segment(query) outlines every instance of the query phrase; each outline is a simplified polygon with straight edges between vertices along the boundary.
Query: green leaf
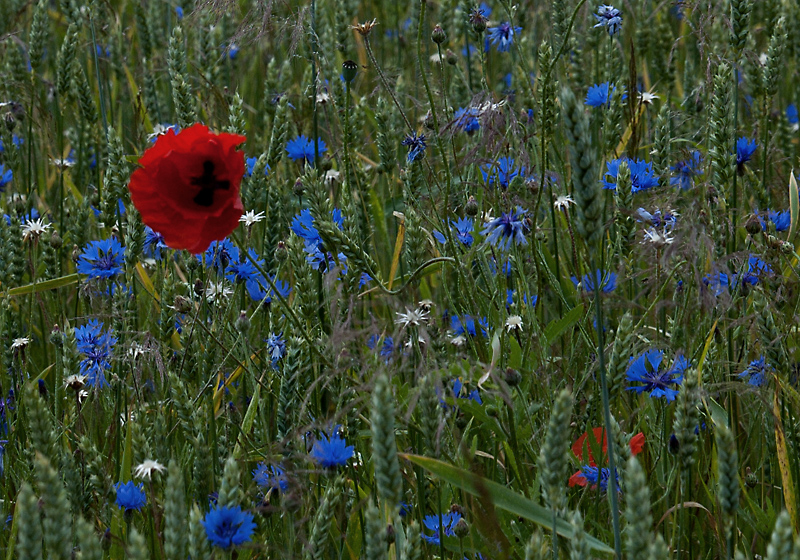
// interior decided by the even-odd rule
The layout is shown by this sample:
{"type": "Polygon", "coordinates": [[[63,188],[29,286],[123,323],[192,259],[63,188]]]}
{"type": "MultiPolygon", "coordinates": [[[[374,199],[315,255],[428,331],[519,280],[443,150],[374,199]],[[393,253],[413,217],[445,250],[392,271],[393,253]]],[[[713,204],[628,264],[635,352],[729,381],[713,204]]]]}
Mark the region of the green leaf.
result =
{"type": "Polygon", "coordinates": [[[575,325],[581,318],[583,314],[584,308],[583,304],[579,304],[573,308],[563,317],[549,323],[546,328],[544,334],[548,345],[552,344],[555,340],[571,327],[575,325]]]}
{"type": "Polygon", "coordinates": [[[78,273],[73,274],[53,279],[17,287],[7,290],[6,295],[8,297],[17,296],[46,291],[74,284],[78,282],[81,276],[78,273]]]}
{"type": "MultiPolygon", "coordinates": [[[[548,530],[552,530],[552,515],[550,511],[525,497],[495,482],[488,480],[473,473],[437,460],[415,455],[401,454],[402,457],[418,465],[436,476],[468,493],[478,496],[487,495],[491,497],[494,506],[533,522],[548,530]]],[[[586,540],[594,551],[613,554],[613,549],[596,538],[586,535],[586,540]]],[[[572,538],[573,532],[571,525],[562,519],[557,519],[556,530],[558,534],[567,538],[572,538]]]]}

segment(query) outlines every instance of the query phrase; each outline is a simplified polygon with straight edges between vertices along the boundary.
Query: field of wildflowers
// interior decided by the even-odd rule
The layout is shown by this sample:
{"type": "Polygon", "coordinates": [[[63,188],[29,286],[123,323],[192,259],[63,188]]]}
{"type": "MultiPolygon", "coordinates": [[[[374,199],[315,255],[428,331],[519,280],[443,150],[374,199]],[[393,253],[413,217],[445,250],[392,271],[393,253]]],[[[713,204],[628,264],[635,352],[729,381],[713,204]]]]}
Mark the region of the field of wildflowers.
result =
{"type": "Polygon", "coordinates": [[[628,0],[612,6],[577,0],[408,0],[1,0],[0,105],[0,510],[0,557],[7,559],[256,559],[349,560],[800,559],[800,254],[800,198],[795,170],[800,169],[800,4],[795,0],[628,0]]]}

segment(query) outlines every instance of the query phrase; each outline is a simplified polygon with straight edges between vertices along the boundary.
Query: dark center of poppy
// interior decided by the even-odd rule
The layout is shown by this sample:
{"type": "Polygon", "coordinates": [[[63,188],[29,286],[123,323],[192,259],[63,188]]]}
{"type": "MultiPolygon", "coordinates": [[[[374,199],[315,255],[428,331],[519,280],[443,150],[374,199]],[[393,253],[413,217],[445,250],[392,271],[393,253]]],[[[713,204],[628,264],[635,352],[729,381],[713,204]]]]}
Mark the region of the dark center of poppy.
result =
{"type": "Polygon", "coordinates": [[[198,205],[207,207],[213,205],[214,193],[215,190],[227,190],[231,187],[229,181],[221,181],[217,179],[214,173],[215,167],[214,163],[209,160],[203,161],[203,174],[197,177],[193,177],[190,181],[192,185],[200,187],[200,191],[194,196],[193,201],[198,205]]]}

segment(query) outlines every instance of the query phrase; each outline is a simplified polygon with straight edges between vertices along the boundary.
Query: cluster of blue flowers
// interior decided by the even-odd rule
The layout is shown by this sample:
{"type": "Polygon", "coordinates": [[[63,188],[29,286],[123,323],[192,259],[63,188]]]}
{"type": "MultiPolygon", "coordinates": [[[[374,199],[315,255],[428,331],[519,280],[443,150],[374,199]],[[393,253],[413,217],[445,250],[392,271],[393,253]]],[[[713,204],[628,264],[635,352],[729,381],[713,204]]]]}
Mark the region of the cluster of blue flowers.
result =
{"type": "MultiPolygon", "coordinates": [[[[235,283],[243,283],[252,300],[259,301],[266,299],[265,303],[270,303],[276,292],[270,285],[266,278],[259,270],[254,263],[263,268],[265,261],[259,258],[254,249],[248,249],[249,258],[242,253],[228,238],[221,241],[214,241],[204,253],[205,262],[209,269],[235,283]]],[[[291,292],[290,286],[273,276],[269,277],[281,297],[286,298],[291,292]]]]}
{"type": "Polygon", "coordinates": [[[670,179],[670,185],[679,187],[684,190],[691,188],[694,182],[694,177],[703,174],[702,165],[702,156],[699,151],[695,150],[691,152],[689,159],[677,163],[670,169],[675,173],[670,179]]]}
{"type": "Polygon", "coordinates": [[[284,471],[280,466],[274,465],[268,465],[261,461],[252,472],[253,479],[259,487],[266,490],[275,489],[281,492],[287,491],[289,487],[288,481],[284,471]]]}
{"type": "Polygon", "coordinates": [[[495,162],[481,167],[480,170],[487,185],[494,185],[495,181],[503,188],[507,189],[512,181],[518,176],[525,173],[525,169],[515,163],[515,159],[508,157],[501,157],[495,162]]]}
{"type": "MultiPolygon", "coordinates": [[[[473,238],[472,234],[473,230],[473,220],[467,217],[463,217],[456,221],[450,220],[450,228],[456,241],[467,247],[471,246],[473,242],[473,238]]],[[[437,230],[433,230],[433,237],[440,243],[445,244],[446,242],[446,236],[437,230]]]]}
{"type": "Polygon", "coordinates": [[[103,324],[95,319],[83,326],[75,328],[74,333],[77,349],[84,357],[80,363],[80,374],[86,376],[86,385],[92,387],[103,388],[108,386],[104,373],[110,366],[111,355],[117,340],[112,334],[111,330],[103,332],[103,324]]]}
{"type": "Polygon", "coordinates": [[[576,288],[582,288],[585,292],[594,293],[596,284],[603,293],[613,292],[616,288],[617,274],[613,272],[597,270],[592,274],[585,274],[581,280],[572,275],[571,279],[576,288]]]}
{"type": "Polygon", "coordinates": [[[631,177],[631,192],[635,193],[652,188],[657,186],[659,182],[659,177],[654,174],[652,162],[649,163],[641,159],[619,158],[607,162],[607,172],[605,173],[602,181],[605,189],[616,190],[616,183],[620,166],[623,162],[627,162],[631,177]]]}
{"type": "Polygon", "coordinates": [[[610,5],[601,5],[598,9],[597,13],[592,15],[594,15],[598,22],[594,27],[605,27],[610,35],[615,35],[620,31],[622,24],[622,15],[620,10],[610,5]]]}
{"type": "MultiPolygon", "coordinates": [[[[309,209],[303,209],[300,213],[293,218],[291,224],[291,231],[304,240],[304,249],[307,254],[307,260],[314,270],[319,270],[323,272],[329,271],[336,266],[336,262],[331,254],[325,248],[318,231],[314,225],[314,218],[309,209]]],[[[331,214],[333,221],[340,229],[344,229],[344,218],[341,212],[338,208],[334,208],[331,214]]],[[[342,252],[337,255],[339,263],[344,264],[346,257],[342,252]]]]}
{"type": "Polygon", "coordinates": [[[445,536],[454,536],[454,530],[456,525],[462,518],[461,514],[456,512],[441,513],[441,523],[438,515],[428,515],[423,519],[423,523],[426,529],[433,532],[432,536],[423,533],[422,537],[429,543],[438,546],[440,543],[440,531],[445,536]]]}
{"type": "Polygon", "coordinates": [[[426,142],[426,138],[424,134],[419,135],[415,132],[413,132],[405,137],[401,144],[408,147],[407,161],[410,163],[414,162],[419,156],[423,155],[427,146],[426,142]]]}

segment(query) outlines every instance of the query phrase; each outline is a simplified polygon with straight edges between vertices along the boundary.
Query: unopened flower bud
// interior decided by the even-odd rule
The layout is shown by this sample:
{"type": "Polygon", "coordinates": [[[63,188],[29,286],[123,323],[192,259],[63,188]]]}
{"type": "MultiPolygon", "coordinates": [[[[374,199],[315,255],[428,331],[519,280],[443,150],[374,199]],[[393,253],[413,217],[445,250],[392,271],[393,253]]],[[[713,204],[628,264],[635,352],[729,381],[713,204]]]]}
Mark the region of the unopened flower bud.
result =
{"type": "Polygon", "coordinates": [[[454,66],[457,64],[458,60],[457,56],[451,49],[447,49],[445,53],[445,59],[448,64],[452,66],[454,66]]]}
{"type": "Polygon", "coordinates": [[[469,526],[465,519],[461,518],[457,523],[453,529],[455,536],[461,539],[466,538],[469,534],[469,526]]]}
{"type": "Polygon", "coordinates": [[[756,215],[751,215],[748,219],[745,225],[745,228],[748,233],[752,235],[755,235],[762,231],[762,227],[760,221],[756,215]]]}
{"type": "Polygon", "coordinates": [[[432,41],[438,45],[444,43],[446,39],[446,34],[440,24],[436,24],[432,32],[431,37],[432,41]]]}
{"type": "Polygon", "coordinates": [[[236,327],[239,332],[243,334],[247,333],[249,331],[251,323],[246,311],[242,310],[239,315],[236,321],[236,327]]]}
{"type": "Polygon", "coordinates": [[[288,257],[289,253],[286,245],[284,241],[279,241],[276,246],[275,251],[275,257],[278,262],[284,262],[288,257]]]}
{"type": "Polygon", "coordinates": [[[507,368],[505,372],[505,381],[510,387],[514,387],[518,386],[521,381],[522,377],[520,373],[515,369],[511,368],[507,368]]]}
{"type": "Polygon", "coordinates": [[[293,188],[293,193],[297,196],[299,197],[303,195],[305,190],[301,178],[298,177],[295,182],[293,188]]]}
{"type": "Polygon", "coordinates": [[[470,196],[465,206],[465,213],[469,216],[473,217],[477,215],[479,210],[477,201],[474,196],[470,196]]]}

